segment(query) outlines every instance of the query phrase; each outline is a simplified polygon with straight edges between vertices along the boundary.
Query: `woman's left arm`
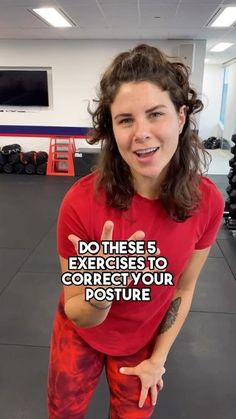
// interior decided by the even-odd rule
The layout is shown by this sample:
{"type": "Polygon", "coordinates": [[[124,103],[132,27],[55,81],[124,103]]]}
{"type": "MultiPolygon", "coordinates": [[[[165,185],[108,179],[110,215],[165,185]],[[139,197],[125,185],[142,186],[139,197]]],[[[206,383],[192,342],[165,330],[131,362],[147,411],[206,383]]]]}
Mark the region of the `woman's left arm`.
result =
{"type": "Polygon", "coordinates": [[[139,400],[139,406],[142,407],[147,397],[149,391],[151,392],[151,403],[155,406],[158,394],[157,384],[160,392],[163,386],[162,376],[165,371],[164,365],[171,347],[181,329],[190,309],[196,283],[202,268],[206,260],[210,250],[210,247],[200,250],[195,250],[189,260],[186,268],[182,274],[177,286],[174,297],[166,314],[162,321],[157,339],[151,357],[143,361],[139,364],[133,367],[122,367],[119,371],[123,374],[139,376],[141,383],[141,390],[139,400]]]}
{"type": "Polygon", "coordinates": [[[190,309],[195,288],[199,275],[204,265],[210,251],[210,247],[203,249],[194,251],[188,262],[187,266],[181,276],[176,289],[173,299],[167,312],[161,324],[159,332],[152,355],[150,359],[153,363],[158,365],[162,364],[164,365],[171,347],[181,329],[190,309]]]}

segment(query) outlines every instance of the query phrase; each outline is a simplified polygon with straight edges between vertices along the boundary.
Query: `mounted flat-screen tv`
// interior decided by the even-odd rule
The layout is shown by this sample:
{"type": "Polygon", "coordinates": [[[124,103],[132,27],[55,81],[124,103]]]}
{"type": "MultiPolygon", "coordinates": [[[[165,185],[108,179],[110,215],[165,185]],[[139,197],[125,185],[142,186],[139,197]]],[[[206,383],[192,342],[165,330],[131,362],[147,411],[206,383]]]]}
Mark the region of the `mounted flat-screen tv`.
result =
{"type": "Polygon", "coordinates": [[[48,87],[47,70],[0,70],[0,106],[5,106],[40,107],[49,107],[48,91],[48,87]]]}

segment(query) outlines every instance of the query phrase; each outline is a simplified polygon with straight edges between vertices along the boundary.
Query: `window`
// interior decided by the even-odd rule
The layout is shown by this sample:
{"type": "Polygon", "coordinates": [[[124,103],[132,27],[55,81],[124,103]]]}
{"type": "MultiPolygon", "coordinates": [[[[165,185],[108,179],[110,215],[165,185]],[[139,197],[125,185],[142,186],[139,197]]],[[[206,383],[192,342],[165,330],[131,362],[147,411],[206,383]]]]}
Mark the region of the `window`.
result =
{"type": "Polygon", "coordinates": [[[224,70],[223,86],[222,93],[221,103],[220,118],[220,122],[224,125],[225,114],[227,98],[228,88],[228,81],[229,67],[225,67],[224,70]]]}

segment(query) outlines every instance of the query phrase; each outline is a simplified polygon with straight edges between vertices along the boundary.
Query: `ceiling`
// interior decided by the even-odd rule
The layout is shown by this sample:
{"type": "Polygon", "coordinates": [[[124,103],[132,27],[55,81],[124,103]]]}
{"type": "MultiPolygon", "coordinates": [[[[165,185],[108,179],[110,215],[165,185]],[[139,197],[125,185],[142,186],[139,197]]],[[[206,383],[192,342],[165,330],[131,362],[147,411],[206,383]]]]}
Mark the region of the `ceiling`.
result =
{"type": "Polygon", "coordinates": [[[216,0],[0,0],[0,39],[139,39],[156,39],[207,40],[207,57],[214,62],[224,63],[236,57],[236,24],[229,28],[211,28],[206,26],[210,19],[222,5],[236,5],[236,0],[231,2],[227,0],[220,2],[216,0]],[[75,27],[69,28],[53,28],[32,14],[28,9],[51,6],[59,8],[74,22],[75,27]],[[220,53],[209,53],[210,48],[221,41],[235,43],[227,51],[220,53]]]}

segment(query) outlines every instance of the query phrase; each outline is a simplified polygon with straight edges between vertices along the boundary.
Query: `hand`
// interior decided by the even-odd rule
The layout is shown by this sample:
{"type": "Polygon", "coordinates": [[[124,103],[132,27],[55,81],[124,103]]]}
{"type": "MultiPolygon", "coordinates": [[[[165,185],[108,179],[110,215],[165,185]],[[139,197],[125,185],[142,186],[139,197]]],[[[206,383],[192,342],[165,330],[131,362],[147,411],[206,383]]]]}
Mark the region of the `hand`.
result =
{"type": "MultiPolygon", "coordinates": [[[[102,232],[100,241],[112,241],[113,232],[114,228],[114,223],[111,221],[106,221],[104,224],[102,232]]],[[[139,230],[140,231],[137,231],[128,238],[128,241],[135,241],[144,239],[145,234],[143,231],[139,230]]],[[[68,236],[68,238],[73,244],[77,254],[78,247],[78,243],[81,239],[77,236],[76,236],[72,234],[68,236]]],[[[104,258],[108,257],[110,255],[105,255],[100,251],[97,256],[101,256],[104,258]]],[[[132,280],[133,279],[129,279],[127,285],[129,285],[132,280]]],[[[90,256],[89,252],[83,256],[90,256]]],[[[146,254],[143,256],[145,257],[148,255],[146,254]]],[[[105,285],[104,288],[108,288],[105,285]]]]}
{"type": "MultiPolygon", "coordinates": [[[[106,221],[104,224],[102,232],[100,241],[112,241],[112,240],[114,225],[112,221],[106,221]]],[[[128,241],[136,241],[144,239],[145,235],[144,231],[138,230],[128,238],[128,241]]],[[[68,238],[73,244],[77,254],[78,254],[78,243],[81,239],[77,236],[72,234],[68,236],[68,238]]],[[[158,248],[157,247],[155,255],[152,254],[152,256],[158,256],[160,253],[160,249],[158,248]]],[[[102,256],[104,258],[108,257],[110,255],[104,255],[101,251],[100,253],[99,251],[98,256],[102,256]]],[[[146,266],[146,268],[142,271],[143,273],[148,272],[150,271],[148,266],[146,266]]],[[[143,255],[145,259],[149,256],[149,254],[147,250],[144,255],[143,255]]],[[[83,256],[90,256],[89,252],[83,256]]],[[[132,279],[129,279],[128,284],[132,281],[132,279]]],[[[157,269],[155,271],[157,272],[162,271],[157,269]]],[[[120,255],[115,255],[118,256],[120,255]]],[[[165,268],[164,271],[166,270],[165,268]]]]}
{"type": "Polygon", "coordinates": [[[136,375],[140,378],[141,382],[141,391],[139,401],[139,407],[143,407],[143,405],[147,397],[150,388],[152,405],[155,405],[157,400],[158,392],[162,390],[163,384],[162,376],[166,371],[163,364],[164,363],[154,364],[151,359],[148,359],[143,361],[135,367],[123,367],[119,370],[122,374],[131,375],[136,375]],[[158,384],[159,390],[156,389],[158,384]]]}

